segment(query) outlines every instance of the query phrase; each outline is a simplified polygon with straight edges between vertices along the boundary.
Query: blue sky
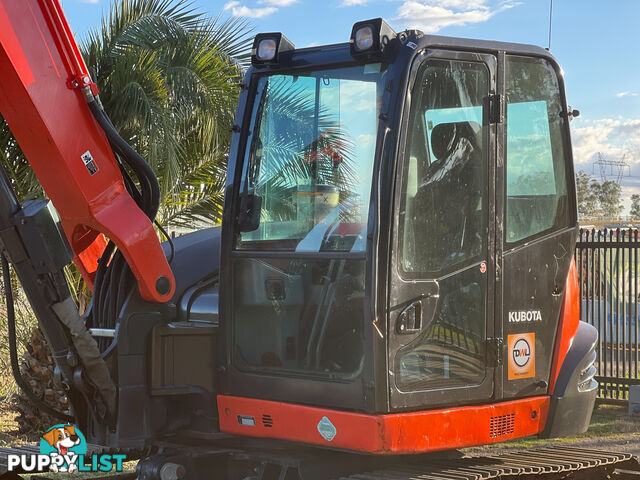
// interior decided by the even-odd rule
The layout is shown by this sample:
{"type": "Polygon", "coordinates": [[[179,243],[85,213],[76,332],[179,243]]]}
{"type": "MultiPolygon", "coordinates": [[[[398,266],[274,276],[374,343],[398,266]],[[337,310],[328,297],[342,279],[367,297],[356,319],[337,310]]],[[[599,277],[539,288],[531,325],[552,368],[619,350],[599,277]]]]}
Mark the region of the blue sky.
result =
{"type": "MultiPolygon", "coordinates": [[[[564,68],[569,103],[583,114],[572,122],[575,165],[589,174],[594,172],[593,161],[598,151],[611,160],[624,159],[631,164],[631,176],[622,180],[624,196],[640,192],[640,50],[637,46],[640,27],[640,0],[614,0],[606,2],[593,0],[554,0],[551,50],[564,68]]],[[[548,42],[549,0],[258,0],[194,0],[194,5],[209,15],[238,16],[247,17],[256,32],[281,31],[299,47],[347,41],[353,24],[357,21],[382,16],[398,31],[411,27],[436,34],[537,44],[546,47],[548,42]]],[[[90,29],[98,25],[102,14],[108,10],[110,0],[61,0],[74,33],[80,38],[90,29]]]]}

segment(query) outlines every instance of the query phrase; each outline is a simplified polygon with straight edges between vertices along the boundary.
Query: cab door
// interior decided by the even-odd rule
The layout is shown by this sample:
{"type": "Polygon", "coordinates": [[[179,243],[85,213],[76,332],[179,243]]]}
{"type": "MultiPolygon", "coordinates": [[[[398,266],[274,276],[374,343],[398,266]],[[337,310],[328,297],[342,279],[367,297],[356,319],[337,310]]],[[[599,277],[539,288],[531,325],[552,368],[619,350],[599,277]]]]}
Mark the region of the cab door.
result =
{"type": "Polygon", "coordinates": [[[496,87],[496,58],[491,55],[431,50],[418,57],[412,70],[398,159],[399,165],[394,198],[394,229],[390,279],[388,331],[390,403],[392,409],[420,409],[462,404],[492,398],[494,370],[491,359],[491,341],[494,331],[494,237],[495,228],[494,183],[496,132],[491,113],[496,87]]]}
{"type": "Polygon", "coordinates": [[[557,328],[563,301],[565,284],[574,252],[577,220],[567,108],[559,67],[549,59],[506,54],[505,59],[505,137],[504,173],[498,177],[503,182],[504,224],[502,255],[502,336],[505,349],[501,392],[505,399],[547,394],[557,328]]]}

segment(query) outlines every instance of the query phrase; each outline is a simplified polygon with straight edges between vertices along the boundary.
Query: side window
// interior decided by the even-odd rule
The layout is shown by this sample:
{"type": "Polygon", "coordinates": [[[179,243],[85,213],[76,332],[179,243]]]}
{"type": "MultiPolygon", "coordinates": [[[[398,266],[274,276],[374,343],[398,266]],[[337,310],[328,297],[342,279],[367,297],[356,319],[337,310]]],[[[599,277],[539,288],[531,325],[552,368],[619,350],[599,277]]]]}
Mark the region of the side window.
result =
{"type": "Polygon", "coordinates": [[[506,208],[505,232],[507,245],[568,226],[570,221],[568,205],[566,165],[564,148],[565,120],[561,114],[564,110],[555,71],[547,61],[541,59],[512,56],[507,56],[506,66],[507,84],[506,98],[507,104],[506,208]]]}

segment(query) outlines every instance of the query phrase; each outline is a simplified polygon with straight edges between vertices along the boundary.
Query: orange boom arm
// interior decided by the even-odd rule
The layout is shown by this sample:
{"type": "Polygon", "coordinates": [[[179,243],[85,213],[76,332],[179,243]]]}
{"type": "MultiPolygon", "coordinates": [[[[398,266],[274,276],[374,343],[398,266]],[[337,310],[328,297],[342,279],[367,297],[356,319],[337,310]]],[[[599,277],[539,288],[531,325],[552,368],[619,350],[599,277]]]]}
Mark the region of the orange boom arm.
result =
{"type": "Polygon", "coordinates": [[[106,137],[87,105],[87,100],[97,93],[97,88],[91,80],[58,0],[0,0],[0,112],[7,122],[44,189],[60,214],[62,224],[75,256],[74,260],[89,285],[93,285],[98,260],[106,245],[103,235],[111,239],[123,254],[138,281],[140,293],[147,301],[166,302],[174,292],[175,281],[151,222],[127,192],[117,161],[106,137]]]}

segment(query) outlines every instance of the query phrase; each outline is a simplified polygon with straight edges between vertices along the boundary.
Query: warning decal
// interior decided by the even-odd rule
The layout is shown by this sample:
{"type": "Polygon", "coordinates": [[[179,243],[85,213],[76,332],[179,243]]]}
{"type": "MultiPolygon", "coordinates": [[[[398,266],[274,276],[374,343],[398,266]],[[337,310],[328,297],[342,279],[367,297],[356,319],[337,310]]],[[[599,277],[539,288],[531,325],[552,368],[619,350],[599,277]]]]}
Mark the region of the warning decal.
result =
{"type": "Polygon", "coordinates": [[[98,168],[92,156],[91,152],[88,149],[86,152],[82,154],[81,158],[86,167],[91,175],[93,175],[98,172],[98,168]]]}
{"type": "Polygon", "coordinates": [[[508,380],[514,380],[535,377],[535,333],[524,333],[522,334],[514,334],[508,336],[508,380]]]}

